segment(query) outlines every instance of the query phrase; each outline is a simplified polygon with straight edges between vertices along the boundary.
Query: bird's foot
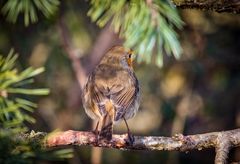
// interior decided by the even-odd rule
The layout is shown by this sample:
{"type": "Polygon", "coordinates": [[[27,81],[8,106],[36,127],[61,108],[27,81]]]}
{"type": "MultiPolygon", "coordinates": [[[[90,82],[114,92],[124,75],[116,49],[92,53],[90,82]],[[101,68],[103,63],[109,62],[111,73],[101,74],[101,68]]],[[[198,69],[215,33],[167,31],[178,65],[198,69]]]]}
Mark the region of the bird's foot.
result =
{"type": "Polygon", "coordinates": [[[96,135],[97,137],[99,135],[99,131],[95,129],[96,130],[92,130],[92,133],[96,135]]]}
{"type": "Polygon", "coordinates": [[[95,141],[96,145],[99,141],[99,134],[100,132],[99,131],[95,129],[95,130],[90,131],[95,135],[96,140],[95,141]]]}
{"type": "Polygon", "coordinates": [[[128,134],[127,138],[128,137],[125,141],[127,145],[132,146],[135,140],[134,135],[130,134],[129,132],[128,134]]]}

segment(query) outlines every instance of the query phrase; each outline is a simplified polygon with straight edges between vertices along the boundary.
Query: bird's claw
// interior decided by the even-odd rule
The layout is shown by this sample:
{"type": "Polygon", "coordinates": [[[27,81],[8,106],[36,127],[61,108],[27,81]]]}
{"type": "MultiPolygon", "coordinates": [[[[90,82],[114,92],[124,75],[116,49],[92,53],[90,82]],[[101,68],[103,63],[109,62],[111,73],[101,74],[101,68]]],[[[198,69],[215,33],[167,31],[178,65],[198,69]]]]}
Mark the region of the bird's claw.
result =
{"type": "Polygon", "coordinates": [[[134,135],[130,134],[128,134],[128,139],[125,140],[126,144],[130,146],[132,146],[135,140],[134,135]]]}

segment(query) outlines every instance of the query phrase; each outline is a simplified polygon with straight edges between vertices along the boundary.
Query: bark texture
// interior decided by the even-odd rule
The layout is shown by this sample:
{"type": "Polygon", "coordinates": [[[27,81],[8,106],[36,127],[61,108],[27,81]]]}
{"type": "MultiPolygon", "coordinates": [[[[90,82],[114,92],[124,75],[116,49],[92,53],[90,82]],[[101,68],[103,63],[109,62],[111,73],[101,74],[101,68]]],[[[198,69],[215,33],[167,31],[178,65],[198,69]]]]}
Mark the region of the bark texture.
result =
{"type": "Polygon", "coordinates": [[[154,150],[177,151],[189,151],[195,149],[200,150],[208,148],[215,148],[216,152],[215,161],[216,164],[222,164],[227,162],[228,154],[231,147],[240,147],[240,129],[233,130],[217,132],[214,132],[202,134],[188,135],[177,134],[173,137],[153,136],[134,136],[134,141],[131,145],[128,141],[128,134],[114,135],[111,141],[104,140],[98,141],[97,137],[94,133],[90,132],[82,131],[76,131],[70,130],[62,132],[56,132],[49,134],[40,132],[36,133],[32,132],[29,134],[25,134],[21,135],[18,139],[27,139],[34,140],[38,141],[39,136],[41,138],[45,137],[44,142],[44,147],[54,147],[66,145],[76,145],[80,146],[87,145],[97,147],[113,148],[123,150],[146,150],[150,151],[154,150]]]}
{"type": "Polygon", "coordinates": [[[238,0],[172,0],[172,3],[177,6],[176,7],[184,9],[195,9],[208,10],[215,11],[220,13],[221,12],[226,12],[238,14],[240,13],[240,1],[238,0]]]}

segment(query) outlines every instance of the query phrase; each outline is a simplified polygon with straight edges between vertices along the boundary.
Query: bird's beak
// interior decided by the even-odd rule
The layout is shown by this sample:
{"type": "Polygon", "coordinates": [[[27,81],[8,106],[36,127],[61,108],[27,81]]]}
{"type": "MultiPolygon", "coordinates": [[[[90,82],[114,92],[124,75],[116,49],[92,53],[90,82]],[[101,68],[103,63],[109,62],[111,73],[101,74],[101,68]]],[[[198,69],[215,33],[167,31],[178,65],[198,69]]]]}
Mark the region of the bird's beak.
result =
{"type": "Polygon", "coordinates": [[[132,67],[132,59],[130,58],[131,59],[127,59],[127,62],[130,67],[132,67]]]}
{"type": "MultiPolygon", "coordinates": [[[[132,61],[132,57],[129,57],[127,60],[128,65],[131,67],[133,66],[132,61]]],[[[133,51],[131,50],[129,50],[128,54],[132,56],[133,55],[133,51]]]]}

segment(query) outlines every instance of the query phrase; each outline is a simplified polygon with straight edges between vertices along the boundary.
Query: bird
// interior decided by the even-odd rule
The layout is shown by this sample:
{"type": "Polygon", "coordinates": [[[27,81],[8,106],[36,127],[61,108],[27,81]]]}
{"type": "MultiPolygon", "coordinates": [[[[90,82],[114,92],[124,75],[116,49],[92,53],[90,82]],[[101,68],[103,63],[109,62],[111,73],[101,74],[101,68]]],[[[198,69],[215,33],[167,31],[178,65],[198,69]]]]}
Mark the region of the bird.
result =
{"type": "Polygon", "coordinates": [[[87,115],[92,119],[97,120],[97,124],[94,131],[98,136],[99,141],[105,139],[109,141],[112,139],[113,129],[114,124],[124,120],[127,128],[128,134],[128,138],[130,143],[134,142],[134,138],[131,134],[126,120],[127,120],[135,116],[138,110],[140,103],[140,89],[138,80],[134,72],[133,67],[132,58],[133,52],[131,49],[125,48],[122,46],[113,46],[102,58],[100,62],[89,76],[87,81],[83,90],[82,97],[83,106],[87,115]]]}

